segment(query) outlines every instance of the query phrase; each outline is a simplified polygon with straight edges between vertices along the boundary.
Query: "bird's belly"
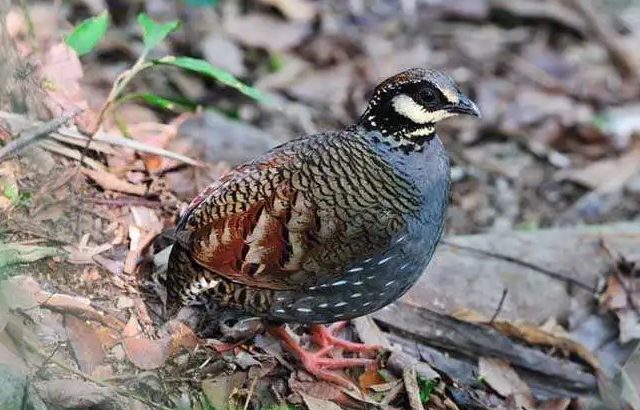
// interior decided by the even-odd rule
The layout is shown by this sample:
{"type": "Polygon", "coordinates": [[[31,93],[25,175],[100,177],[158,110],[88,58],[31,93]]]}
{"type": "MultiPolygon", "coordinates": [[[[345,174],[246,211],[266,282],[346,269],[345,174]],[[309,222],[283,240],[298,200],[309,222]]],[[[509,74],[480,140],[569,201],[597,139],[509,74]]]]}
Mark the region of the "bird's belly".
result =
{"type": "Polygon", "coordinates": [[[376,311],[398,299],[413,285],[424,271],[432,256],[441,231],[441,221],[434,221],[434,224],[419,224],[420,228],[412,232],[406,232],[395,237],[387,250],[348,266],[344,274],[330,281],[321,282],[300,290],[276,292],[274,296],[274,302],[267,315],[272,319],[302,323],[327,323],[359,317],[376,311]]]}

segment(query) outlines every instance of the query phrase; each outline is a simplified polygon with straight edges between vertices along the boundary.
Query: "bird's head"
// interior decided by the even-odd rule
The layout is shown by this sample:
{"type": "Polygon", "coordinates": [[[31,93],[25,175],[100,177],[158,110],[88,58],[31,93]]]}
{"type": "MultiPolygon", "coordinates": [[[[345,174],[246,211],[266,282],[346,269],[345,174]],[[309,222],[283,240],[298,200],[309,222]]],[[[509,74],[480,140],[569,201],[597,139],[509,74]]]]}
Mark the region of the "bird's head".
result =
{"type": "Polygon", "coordinates": [[[365,112],[359,120],[359,125],[368,130],[376,130],[380,132],[384,139],[397,145],[418,150],[429,140],[435,136],[435,124],[444,119],[455,115],[464,114],[480,117],[480,112],[476,104],[461,92],[451,78],[446,74],[439,71],[419,68],[415,68],[400,73],[387,79],[376,87],[365,112]]]}

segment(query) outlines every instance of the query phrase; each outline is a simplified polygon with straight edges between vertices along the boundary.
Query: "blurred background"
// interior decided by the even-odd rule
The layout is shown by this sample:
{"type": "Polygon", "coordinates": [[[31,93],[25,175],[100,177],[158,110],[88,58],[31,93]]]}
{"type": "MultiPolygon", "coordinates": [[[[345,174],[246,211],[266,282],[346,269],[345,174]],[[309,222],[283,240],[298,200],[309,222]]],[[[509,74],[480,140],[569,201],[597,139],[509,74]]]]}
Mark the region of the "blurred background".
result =
{"type": "MultiPolygon", "coordinates": [[[[450,234],[530,229],[580,223],[598,223],[638,218],[640,208],[640,155],[634,132],[640,128],[639,43],[640,4],[634,1],[521,0],[335,1],[330,0],[182,1],[156,0],[128,2],[113,0],[28,2],[29,19],[25,19],[19,5],[14,6],[6,19],[10,35],[22,42],[35,35],[42,52],[74,24],[108,9],[112,20],[104,38],[82,60],[84,73],[80,81],[88,105],[98,111],[116,77],[138,57],[143,47],[136,17],[141,10],[157,21],[181,20],[182,26],[152,51],[151,58],[168,54],[199,57],[256,87],[273,98],[274,104],[258,104],[228,87],[169,66],[143,72],[131,82],[129,92],[148,93],[204,107],[206,111],[181,124],[171,145],[182,145],[183,152],[211,163],[224,162],[234,165],[299,134],[342,127],[358,118],[373,87],[382,79],[409,67],[431,67],[446,70],[481,107],[484,116],[481,122],[463,118],[449,121],[439,129],[453,160],[454,190],[446,228],[450,234]]],[[[126,123],[167,122],[178,114],[140,102],[120,106],[118,113],[126,123]]],[[[206,177],[196,186],[176,177],[172,187],[185,201],[206,182],[206,177]]]]}

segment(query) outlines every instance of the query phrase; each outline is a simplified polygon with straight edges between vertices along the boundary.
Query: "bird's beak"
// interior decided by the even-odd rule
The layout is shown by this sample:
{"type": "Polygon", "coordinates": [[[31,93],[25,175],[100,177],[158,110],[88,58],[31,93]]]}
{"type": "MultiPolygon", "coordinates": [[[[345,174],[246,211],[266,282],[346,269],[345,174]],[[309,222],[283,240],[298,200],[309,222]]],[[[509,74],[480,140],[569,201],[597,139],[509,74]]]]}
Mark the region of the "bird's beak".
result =
{"type": "Polygon", "coordinates": [[[481,118],[481,114],[479,109],[477,105],[465,95],[460,95],[459,102],[450,107],[450,111],[457,114],[471,115],[476,117],[481,118]]]}

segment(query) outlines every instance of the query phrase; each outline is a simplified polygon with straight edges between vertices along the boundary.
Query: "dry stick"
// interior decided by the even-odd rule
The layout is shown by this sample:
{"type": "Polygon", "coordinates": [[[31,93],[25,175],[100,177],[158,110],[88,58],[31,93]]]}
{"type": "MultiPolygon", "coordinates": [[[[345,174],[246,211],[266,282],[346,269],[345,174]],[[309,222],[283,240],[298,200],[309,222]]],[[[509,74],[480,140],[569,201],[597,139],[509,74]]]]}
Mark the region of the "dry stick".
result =
{"type": "Polygon", "coordinates": [[[26,338],[22,338],[21,340],[26,346],[28,348],[51,363],[59,367],[64,370],[76,375],[87,381],[94,383],[102,387],[108,388],[123,396],[135,399],[153,408],[156,408],[164,410],[172,410],[172,409],[163,405],[155,403],[134,393],[132,393],[117,386],[112,385],[85,373],[81,370],[75,369],[62,362],[55,359],[41,349],[35,344],[26,338]]]}
{"type": "Polygon", "coordinates": [[[252,396],[254,393],[255,388],[258,380],[257,376],[253,378],[253,379],[248,392],[246,400],[244,405],[243,410],[247,410],[252,396]]]}
{"type": "Polygon", "coordinates": [[[594,287],[588,285],[577,279],[565,276],[561,274],[538,266],[530,262],[524,261],[514,257],[506,255],[466,246],[453,243],[446,240],[440,240],[443,244],[472,252],[486,256],[495,258],[518,265],[525,267],[553,278],[562,281],[567,282],[591,293],[595,291],[594,287]]]}
{"type": "Polygon", "coordinates": [[[612,63],[622,78],[636,80],[638,77],[638,68],[632,58],[621,43],[616,32],[607,21],[600,17],[602,14],[596,8],[591,0],[570,0],[572,5],[584,18],[588,26],[592,28],[597,38],[607,50],[612,63]]]}
{"type": "Polygon", "coordinates": [[[11,141],[4,147],[0,151],[0,161],[14,152],[23,148],[36,140],[40,137],[46,136],[49,133],[56,130],[66,122],[80,113],[83,109],[78,109],[70,113],[65,114],[60,117],[44,123],[32,130],[28,130],[22,135],[16,139],[11,141]]]}
{"type": "Polygon", "coordinates": [[[508,288],[504,288],[502,294],[501,298],[497,307],[494,313],[489,322],[489,324],[493,324],[502,310],[502,308],[508,292],[508,288]]]}

